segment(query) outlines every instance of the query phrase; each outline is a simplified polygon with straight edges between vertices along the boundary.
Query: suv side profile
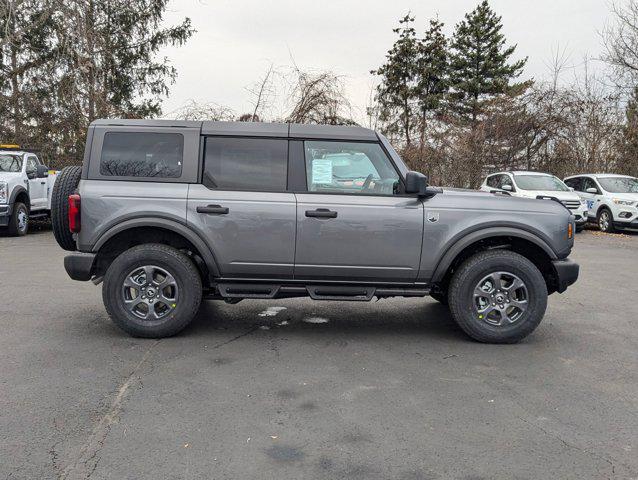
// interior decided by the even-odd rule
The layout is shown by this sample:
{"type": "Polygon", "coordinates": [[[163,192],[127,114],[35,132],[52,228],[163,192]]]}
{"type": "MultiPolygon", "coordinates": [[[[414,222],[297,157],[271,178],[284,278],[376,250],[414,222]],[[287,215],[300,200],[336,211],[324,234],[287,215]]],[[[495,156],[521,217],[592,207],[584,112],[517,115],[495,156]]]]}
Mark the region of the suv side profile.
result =
{"type": "Polygon", "coordinates": [[[610,233],[618,229],[638,229],[638,179],[630,176],[609,174],[586,174],[565,178],[565,184],[574,189],[588,206],[590,220],[596,221],[601,231],[610,233]]]}
{"type": "Polygon", "coordinates": [[[306,296],[315,300],[368,301],[375,298],[432,296],[450,307],[454,319],[469,336],[481,342],[514,343],[532,333],[545,313],[548,294],[565,291],[578,278],[578,265],[567,258],[573,246],[574,217],[559,203],[496,196],[488,193],[446,190],[428,186],[426,176],[409,170],[383,135],[361,127],[255,123],[124,120],[99,120],[90,125],[83,165],[62,170],[53,195],[58,199],[70,199],[53,213],[66,221],[54,222],[56,237],[62,247],[73,252],[64,259],[67,272],[74,280],[102,282],[103,302],[114,323],[133,336],[162,337],[176,334],[192,320],[203,298],[235,303],[253,298],[268,299],[306,296]]]}

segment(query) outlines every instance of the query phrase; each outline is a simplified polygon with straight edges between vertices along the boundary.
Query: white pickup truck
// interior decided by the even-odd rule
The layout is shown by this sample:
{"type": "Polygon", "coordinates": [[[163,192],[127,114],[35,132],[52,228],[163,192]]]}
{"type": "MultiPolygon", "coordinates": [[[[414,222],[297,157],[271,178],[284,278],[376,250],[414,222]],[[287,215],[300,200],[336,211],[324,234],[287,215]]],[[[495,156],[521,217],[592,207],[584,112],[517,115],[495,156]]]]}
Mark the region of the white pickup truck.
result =
{"type": "Polygon", "coordinates": [[[29,226],[29,220],[35,218],[42,218],[50,216],[51,206],[51,195],[57,172],[50,171],[34,153],[21,149],[17,146],[0,145],[0,230],[7,229],[10,236],[22,236],[27,234],[29,226]]]}

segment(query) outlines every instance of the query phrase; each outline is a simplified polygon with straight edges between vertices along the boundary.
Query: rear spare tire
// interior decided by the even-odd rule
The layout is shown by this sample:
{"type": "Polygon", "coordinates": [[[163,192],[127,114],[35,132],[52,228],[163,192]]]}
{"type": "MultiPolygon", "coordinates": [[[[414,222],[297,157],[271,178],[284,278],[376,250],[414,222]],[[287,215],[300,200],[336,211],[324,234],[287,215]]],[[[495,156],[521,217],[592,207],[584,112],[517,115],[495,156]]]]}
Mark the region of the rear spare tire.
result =
{"type": "Polygon", "coordinates": [[[76,251],[76,244],[68,225],[68,197],[76,192],[81,177],[82,167],[78,166],[70,166],[63,169],[58,175],[55,181],[52,193],[51,208],[51,216],[54,235],[57,242],[63,250],[76,251]]]}

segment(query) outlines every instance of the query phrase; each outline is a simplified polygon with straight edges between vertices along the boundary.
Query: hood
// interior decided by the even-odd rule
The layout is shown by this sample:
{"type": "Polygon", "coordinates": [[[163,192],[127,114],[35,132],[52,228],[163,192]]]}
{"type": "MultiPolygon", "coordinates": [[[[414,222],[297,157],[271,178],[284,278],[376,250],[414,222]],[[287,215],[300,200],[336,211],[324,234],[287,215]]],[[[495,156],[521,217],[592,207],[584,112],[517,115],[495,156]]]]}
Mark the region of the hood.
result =
{"type": "Polygon", "coordinates": [[[18,180],[21,178],[22,174],[21,172],[0,172],[0,181],[11,182],[18,180]]]}

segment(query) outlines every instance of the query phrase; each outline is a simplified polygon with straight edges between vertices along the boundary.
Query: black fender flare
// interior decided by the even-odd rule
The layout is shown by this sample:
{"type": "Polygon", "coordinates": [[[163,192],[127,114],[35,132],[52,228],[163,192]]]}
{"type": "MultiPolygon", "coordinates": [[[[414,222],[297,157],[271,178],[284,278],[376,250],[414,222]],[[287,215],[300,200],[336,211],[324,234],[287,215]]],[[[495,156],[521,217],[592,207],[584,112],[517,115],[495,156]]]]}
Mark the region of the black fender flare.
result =
{"type": "Polygon", "coordinates": [[[209,273],[212,277],[219,277],[220,273],[217,262],[213,253],[204,240],[195,232],[187,226],[176,221],[163,218],[135,218],[120,223],[112,227],[100,236],[92,248],[92,251],[97,253],[106,242],[116,235],[130,229],[141,227],[156,227],[175,232],[185,238],[196,247],[208,269],[209,273]]]}
{"type": "Polygon", "coordinates": [[[9,205],[13,206],[15,202],[17,197],[20,193],[24,192],[27,196],[28,201],[26,206],[30,210],[31,207],[29,194],[28,190],[24,187],[20,185],[19,185],[13,189],[11,193],[9,201],[9,205]]]}
{"type": "Polygon", "coordinates": [[[478,241],[493,237],[499,237],[503,236],[514,237],[529,241],[542,249],[548,255],[551,260],[556,260],[558,257],[551,247],[540,237],[528,231],[517,228],[509,227],[492,227],[474,231],[466,235],[457,240],[451,245],[436,266],[432,279],[433,283],[440,282],[444,277],[453,261],[465,248],[478,241]]]}

